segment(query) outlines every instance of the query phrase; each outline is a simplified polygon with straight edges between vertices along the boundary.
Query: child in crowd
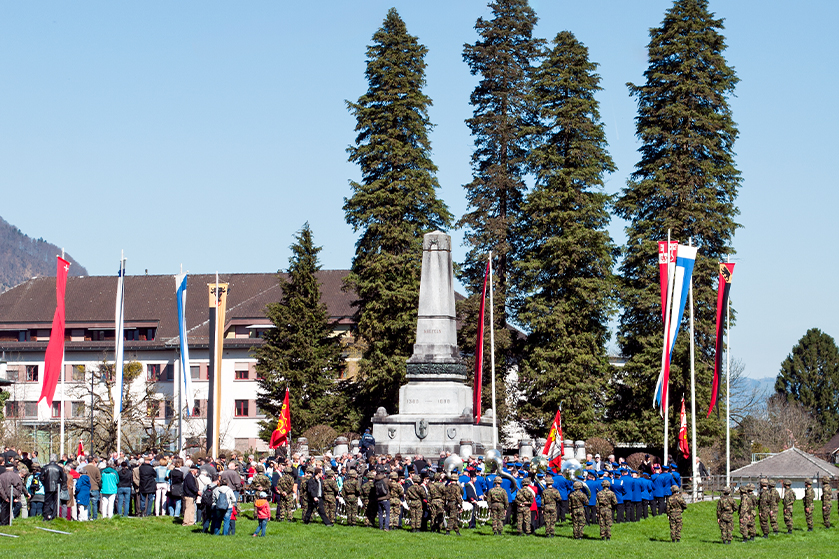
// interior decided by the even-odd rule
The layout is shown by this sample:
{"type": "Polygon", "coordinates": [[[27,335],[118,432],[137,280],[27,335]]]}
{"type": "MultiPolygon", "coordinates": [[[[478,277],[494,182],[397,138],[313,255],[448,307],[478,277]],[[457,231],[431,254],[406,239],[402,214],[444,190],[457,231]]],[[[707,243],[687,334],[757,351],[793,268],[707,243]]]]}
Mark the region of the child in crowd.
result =
{"type": "Polygon", "coordinates": [[[254,504],[255,508],[255,517],[258,521],[258,526],[256,531],[252,534],[252,538],[258,536],[264,537],[266,533],[267,524],[270,519],[271,513],[269,503],[267,499],[267,493],[263,491],[258,494],[258,498],[256,499],[254,504]]]}
{"type": "Polygon", "coordinates": [[[77,519],[80,521],[87,521],[89,512],[90,502],[91,481],[89,476],[81,465],[76,469],[80,477],[76,480],[75,487],[75,497],[78,510],[77,519]]]}
{"type": "Polygon", "coordinates": [[[232,508],[229,524],[228,535],[232,536],[235,535],[236,521],[238,513],[238,505],[234,504],[232,508]]]}

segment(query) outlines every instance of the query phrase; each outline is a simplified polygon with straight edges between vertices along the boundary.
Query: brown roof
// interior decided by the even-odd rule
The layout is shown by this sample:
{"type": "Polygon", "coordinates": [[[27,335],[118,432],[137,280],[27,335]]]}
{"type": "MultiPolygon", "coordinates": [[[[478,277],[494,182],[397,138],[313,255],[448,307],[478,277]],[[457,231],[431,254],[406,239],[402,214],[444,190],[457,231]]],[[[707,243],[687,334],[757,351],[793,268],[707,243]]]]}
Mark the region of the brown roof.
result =
{"type": "MultiPolygon", "coordinates": [[[[162,342],[176,344],[178,335],[176,289],[174,277],[170,275],[142,275],[125,277],[125,326],[154,326],[158,328],[156,346],[162,342]]],[[[68,277],[65,299],[66,327],[113,327],[117,280],[115,276],[68,277]]],[[[0,294],[0,330],[39,328],[50,328],[55,308],[55,278],[43,277],[30,280],[0,294]]],[[[246,324],[250,319],[256,324],[267,323],[264,311],[266,304],[280,301],[282,293],[277,281],[277,274],[269,273],[219,274],[219,282],[229,283],[226,319],[228,323],[246,324]]],[[[191,345],[209,340],[207,284],[215,283],[215,275],[193,274],[188,279],[186,321],[191,345]]],[[[322,295],[332,321],[344,322],[354,314],[352,303],[354,295],[341,289],[348,270],[323,270],[318,273],[322,295]]],[[[45,342],[6,342],[0,344],[9,348],[24,349],[44,346],[45,342]]],[[[85,346],[111,346],[112,342],[85,342],[85,346]]]]}
{"type": "Polygon", "coordinates": [[[731,477],[756,477],[760,476],[773,477],[839,477],[839,468],[827,462],[796,448],[792,448],[731,472],[731,477]]]}

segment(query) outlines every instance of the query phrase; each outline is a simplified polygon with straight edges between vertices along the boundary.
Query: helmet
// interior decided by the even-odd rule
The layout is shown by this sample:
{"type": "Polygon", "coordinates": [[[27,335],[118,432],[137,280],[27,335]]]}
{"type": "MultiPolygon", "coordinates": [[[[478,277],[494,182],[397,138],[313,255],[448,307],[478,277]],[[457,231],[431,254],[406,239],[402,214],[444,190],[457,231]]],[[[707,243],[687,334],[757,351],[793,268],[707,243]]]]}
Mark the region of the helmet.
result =
{"type": "Polygon", "coordinates": [[[671,485],[671,491],[674,493],[679,493],[680,491],[680,490],[679,486],[675,485],[671,485]]]}
{"type": "Polygon", "coordinates": [[[394,480],[398,479],[398,476],[396,472],[391,472],[389,476],[389,478],[394,480]]]}
{"type": "Polygon", "coordinates": [[[602,480],[601,484],[603,488],[608,488],[610,487],[610,483],[608,480],[604,479],[605,480],[602,480]]]}
{"type": "Polygon", "coordinates": [[[723,488],[723,494],[728,495],[731,493],[731,488],[728,486],[727,486],[723,488]]]}
{"type": "Polygon", "coordinates": [[[573,486],[574,488],[574,490],[580,490],[584,487],[583,486],[582,482],[578,481],[576,481],[573,486]]]}
{"type": "Polygon", "coordinates": [[[500,476],[496,476],[496,477],[494,480],[494,484],[497,485],[501,485],[502,483],[502,479],[500,476]]]}
{"type": "Polygon", "coordinates": [[[349,476],[352,477],[358,477],[358,473],[356,470],[352,470],[349,472],[349,476]]]}

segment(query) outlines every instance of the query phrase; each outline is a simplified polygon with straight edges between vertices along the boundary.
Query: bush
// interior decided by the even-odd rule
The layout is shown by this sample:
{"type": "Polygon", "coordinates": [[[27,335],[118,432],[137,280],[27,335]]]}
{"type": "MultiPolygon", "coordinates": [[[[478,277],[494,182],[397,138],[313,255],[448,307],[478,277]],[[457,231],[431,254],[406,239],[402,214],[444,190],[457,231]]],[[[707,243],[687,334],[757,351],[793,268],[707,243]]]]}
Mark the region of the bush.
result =
{"type": "Polygon", "coordinates": [[[598,437],[593,437],[585,441],[586,447],[586,452],[594,455],[600,453],[601,459],[605,460],[610,455],[614,453],[614,446],[606,439],[598,437]]]}

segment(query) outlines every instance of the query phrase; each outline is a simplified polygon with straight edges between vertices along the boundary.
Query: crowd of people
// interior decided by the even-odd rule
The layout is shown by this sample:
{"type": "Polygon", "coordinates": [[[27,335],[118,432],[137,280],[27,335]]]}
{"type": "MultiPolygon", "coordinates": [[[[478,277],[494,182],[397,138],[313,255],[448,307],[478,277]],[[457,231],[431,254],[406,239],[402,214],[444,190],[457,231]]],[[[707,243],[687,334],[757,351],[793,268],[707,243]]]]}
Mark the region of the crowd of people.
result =
{"type": "MultiPolygon", "coordinates": [[[[337,522],[374,527],[387,531],[400,528],[460,535],[461,528],[476,528],[480,510],[490,520],[495,536],[508,532],[528,536],[543,528],[545,537],[553,537],[557,522],[571,521],[574,538],[582,538],[585,525],[599,525],[601,539],[610,540],[612,523],[637,522],[662,514],[669,518],[672,542],[681,540],[682,512],[688,507],[681,493],[681,479],[676,464],[657,464],[647,455],[637,470],[613,456],[589,455],[583,467],[559,472],[515,455],[507,458],[498,472],[478,456],[449,463],[450,452],[432,461],[422,456],[375,456],[368,448],[359,453],[324,457],[276,456],[259,459],[234,453],[214,459],[199,457],[192,459],[154,453],[135,456],[53,457],[43,467],[36,457],[9,449],[0,456],[0,524],[8,524],[10,514],[90,521],[114,516],[182,516],[184,526],[200,526],[202,532],[234,536],[241,502],[252,502],[258,526],[252,536],[264,536],[275,504],[274,520],[295,522],[295,510],[302,508],[302,523],[309,524],[316,513],[327,527],[337,522]]],[[[723,541],[731,543],[734,513],[738,512],[744,541],[754,540],[756,510],[766,538],[770,524],[777,534],[778,503],[783,502],[783,514],[789,530],[795,493],[786,490],[783,500],[768,480],[762,480],[760,494],[743,485],[738,505],[728,488],[718,503],[717,514],[723,541]]],[[[812,529],[813,494],[809,487],[804,499],[808,527],[812,529]]],[[[829,527],[831,495],[829,484],[825,486],[824,524],[829,527]]]]}

